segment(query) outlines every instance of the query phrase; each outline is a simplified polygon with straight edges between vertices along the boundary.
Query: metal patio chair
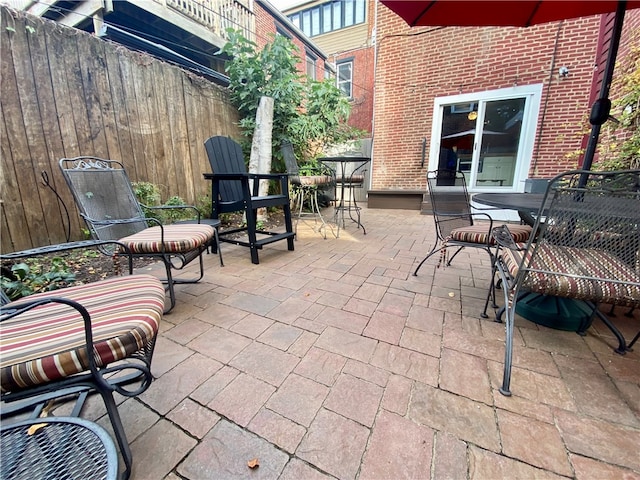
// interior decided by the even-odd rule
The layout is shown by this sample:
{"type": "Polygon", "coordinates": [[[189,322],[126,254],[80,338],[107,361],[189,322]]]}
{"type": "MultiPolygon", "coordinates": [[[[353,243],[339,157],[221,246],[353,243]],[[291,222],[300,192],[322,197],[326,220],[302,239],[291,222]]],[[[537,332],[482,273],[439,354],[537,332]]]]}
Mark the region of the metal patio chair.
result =
{"type": "Polygon", "coordinates": [[[297,233],[297,226],[300,220],[303,216],[310,215],[320,220],[321,224],[318,231],[323,233],[325,239],[327,238],[326,233],[327,225],[322,215],[318,200],[318,191],[326,188],[335,185],[334,177],[331,172],[324,173],[318,170],[317,174],[307,175],[301,175],[299,169],[293,146],[290,142],[284,141],[281,147],[281,151],[285,161],[290,184],[292,188],[293,196],[292,203],[297,210],[296,222],[293,231],[297,233]],[[312,212],[302,212],[306,201],[308,203],[312,212]]]}
{"type": "MultiPolygon", "coordinates": [[[[3,427],[11,425],[18,414],[18,421],[26,411],[31,411],[32,418],[46,415],[50,403],[62,399],[76,398],[70,417],[80,416],[85,400],[90,393],[97,392],[102,398],[124,462],[123,480],[129,478],[132,468],[132,456],[114,398],[113,392],[129,397],[137,396],[148,388],[153,378],[150,368],[160,322],[163,315],[165,292],[161,281],[154,276],[137,274],[114,277],[86,284],[33,294],[0,306],[0,366],[3,427]]],[[[82,248],[118,246],[126,253],[127,247],[117,242],[83,241],[0,255],[1,260],[19,261],[27,257],[82,248]]],[[[19,459],[6,457],[3,450],[2,475],[19,459]]],[[[45,442],[49,436],[48,427],[44,428],[39,441],[45,442]]],[[[57,478],[77,478],[68,472],[57,478]]],[[[58,466],[50,465],[50,476],[58,466]]],[[[36,471],[27,478],[37,478],[36,471]]],[[[65,444],[59,444],[57,449],[66,448],[65,444]]],[[[129,257],[129,272],[132,268],[132,261],[129,257]]],[[[90,472],[85,472],[86,478],[92,478],[90,472]]]]}
{"type": "Polygon", "coordinates": [[[219,235],[220,241],[248,247],[250,251],[252,264],[259,264],[258,251],[265,245],[286,239],[288,251],[294,251],[294,234],[292,222],[289,194],[288,175],[284,173],[272,174],[248,173],[246,167],[241,146],[230,138],[222,136],[214,136],[205,141],[205,148],[213,173],[205,173],[204,178],[212,181],[212,218],[217,219],[223,213],[244,212],[246,224],[240,227],[220,231],[219,235]],[[285,224],[285,232],[270,231],[258,228],[257,209],[277,207],[283,209],[285,224]],[[259,197],[259,183],[263,180],[274,181],[279,192],[259,197]]]}
{"type": "MultiPolygon", "coordinates": [[[[174,284],[197,283],[204,275],[202,254],[213,241],[217,243],[217,229],[205,224],[195,223],[164,225],[156,218],[146,218],[142,205],[138,202],[124,167],[121,162],[88,156],[73,158],[64,158],[58,161],[64,177],[72,193],[81,216],[84,220],[93,238],[100,240],[116,240],[125,245],[135,256],[156,258],[164,263],[166,274],[165,282],[170,298],[170,305],[165,314],[174,308],[176,301],[174,284]],[[180,270],[196,259],[199,261],[199,273],[194,279],[173,278],[172,269],[180,270]]],[[[194,206],[176,206],[144,207],[150,209],[193,209],[195,217],[200,218],[199,212],[194,206]]]]}
{"type": "MultiPolygon", "coordinates": [[[[435,170],[428,172],[427,179],[428,191],[435,223],[437,239],[432,249],[416,268],[414,272],[414,277],[426,261],[436,253],[440,254],[438,268],[444,263],[449,266],[458,253],[464,248],[478,248],[483,250],[488,254],[492,267],[495,268],[495,252],[497,246],[491,235],[494,223],[490,215],[485,212],[472,212],[469,195],[467,190],[464,172],[451,170],[435,170]],[[455,252],[447,258],[447,249],[455,247],[455,252]],[[481,219],[483,223],[475,223],[481,219]]],[[[511,231],[515,242],[523,242],[528,239],[532,229],[527,225],[513,225],[511,231]]],[[[488,318],[487,310],[490,299],[495,299],[495,288],[492,280],[481,317],[488,318]]]]}
{"type": "Polygon", "coordinates": [[[501,247],[497,262],[497,270],[502,282],[506,312],[505,360],[501,394],[510,395],[514,323],[517,304],[525,292],[581,300],[592,310],[591,318],[577,330],[583,333],[590,324],[594,315],[598,316],[616,337],[619,343],[615,351],[623,355],[638,340],[638,334],[628,345],[622,334],[609,318],[597,308],[600,303],[635,308],[640,307],[640,170],[609,172],[573,171],[563,173],[551,180],[545,194],[544,222],[541,222],[542,212],[538,215],[529,241],[524,245],[514,241],[510,233],[511,225],[494,228],[494,236],[501,247]]]}

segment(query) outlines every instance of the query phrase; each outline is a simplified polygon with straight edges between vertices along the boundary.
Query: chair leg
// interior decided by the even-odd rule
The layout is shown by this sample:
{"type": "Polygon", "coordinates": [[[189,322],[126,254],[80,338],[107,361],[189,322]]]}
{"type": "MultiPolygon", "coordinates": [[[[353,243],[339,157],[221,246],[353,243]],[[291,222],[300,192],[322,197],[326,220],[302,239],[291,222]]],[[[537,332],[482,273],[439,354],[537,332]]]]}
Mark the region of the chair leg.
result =
{"type": "Polygon", "coordinates": [[[415,270],[413,274],[415,276],[417,276],[419,270],[426,261],[428,259],[435,253],[442,250],[443,247],[438,248],[438,242],[436,242],[436,243],[432,249],[427,255],[420,263],[415,270]]]}
{"type": "Polygon", "coordinates": [[[506,309],[505,344],[505,350],[504,365],[502,385],[499,389],[500,393],[505,396],[511,396],[510,385],[511,371],[512,365],[513,333],[515,318],[515,311],[519,294],[517,287],[513,295],[511,305],[509,301],[508,282],[505,273],[498,267],[497,269],[501,279],[503,287],[504,303],[506,309]]]}
{"type": "Polygon", "coordinates": [[[218,253],[220,264],[220,266],[224,266],[222,254],[220,244],[218,232],[218,228],[214,228],[214,241],[215,245],[214,249],[214,253],[218,253]]]}
{"type": "Polygon", "coordinates": [[[114,432],[118,446],[124,462],[125,469],[121,476],[121,480],[127,480],[131,477],[133,462],[132,455],[121,419],[112,392],[99,387],[98,390],[104,402],[110,422],[114,432]]]}
{"type": "MultiPolygon", "coordinates": [[[[622,355],[626,354],[628,347],[624,338],[622,334],[614,324],[610,321],[606,315],[598,310],[596,305],[595,305],[590,302],[586,303],[594,307],[594,312],[611,331],[617,339],[619,343],[618,347],[614,349],[615,352],[622,355]]],[[[637,337],[633,340],[634,344],[637,338],[637,337]]]]}
{"type": "MultiPolygon", "coordinates": [[[[287,233],[293,233],[293,227],[291,210],[289,202],[286,202],[283,206],[285,225],[287,233]]],[[[294,242],[294,236],[288,236],[287,241],[288,251],[294,251],[295,247],[294,242]]]]}

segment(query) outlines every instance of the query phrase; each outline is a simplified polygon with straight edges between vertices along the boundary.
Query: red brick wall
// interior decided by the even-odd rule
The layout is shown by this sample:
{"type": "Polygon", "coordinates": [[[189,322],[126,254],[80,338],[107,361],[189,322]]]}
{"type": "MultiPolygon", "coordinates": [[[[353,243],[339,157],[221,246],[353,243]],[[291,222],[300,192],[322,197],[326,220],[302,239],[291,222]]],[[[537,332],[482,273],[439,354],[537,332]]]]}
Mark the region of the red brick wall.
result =
{"type": "Polygon", "coordinates": [[[543,84],[541,105],[529,177],[546,177],[577,166],[577,156],[571,154],[581,148],[584,129],[588,126],[589,100],[601,17],[591,17],[525,28],[410,28],[386,7],[378,5],[378,61],[375,88],[375,120],[372,189],[424,189],[426,169],[420,167],[422,137],[430,139],[434,97],[477,92],[522,85],[543,84]],[[560,66],[567,66],[570,72],[567,78],[559,79],[557,72],[560,66]]]}
{"type": "Polygon", "coordinates": [[[344,52],[330,57],[330,61],[336,64],[343,59],[351,59],[353,63],[353,87],[351,105],[351,114],[348,122],[350,126],[363,130],[369,133],[372,133],[373,105],[374,73],[374,58],[375,52],[373,48],[369,47],[365,47],[356,50],[344,52]]]}

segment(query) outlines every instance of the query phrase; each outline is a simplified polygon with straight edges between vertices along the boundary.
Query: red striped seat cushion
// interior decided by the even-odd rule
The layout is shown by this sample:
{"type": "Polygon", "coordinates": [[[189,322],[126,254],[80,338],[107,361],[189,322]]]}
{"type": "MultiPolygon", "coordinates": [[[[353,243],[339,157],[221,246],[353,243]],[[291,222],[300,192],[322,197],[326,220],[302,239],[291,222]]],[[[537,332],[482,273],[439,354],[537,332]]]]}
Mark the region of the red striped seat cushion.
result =
{"type": "MultiPolygon", "coordinates": [[[[530,269],[540,270],[545,272],[529,272],[523,285],[528,291],[549,295],[580,299],[586,299],[598,302],[627,306],[640,306],[640,275],[614,255],[602,250],[551,245],[547,243],[540,245],[530,269]],[[622,284],[616,281],[636,283],[636,285],[622,284]],[[589,279],[584,277],[593,277],[597,279],[589,279]]],[[[516,276],[523,252],[515,252],[505,249],[503,257],[510,274],[516,276]]],[[[530,261],[531,253],[526,251],[525,266],[530,261]]]]}
{"type": "Polygon", "coordinates": [[[304,186],[319,185],[325,185],[333,183],[333,177],[328,175],[311,175],[309,176],[300,176],[299,178],[300,182],[299,183],[304,186]]]}
{"type": "MultiPolygon", "coordinates": [[[[80,313],[69,306],[55,303],[40,306],[0,323],[0,371],[2,392],[14,391],[70,376],[88,370],[85,348],[84,324],[80,313]]],[[[127,357],[143,348],[155,338],[164,309],[165,292],[161,281],[151,275],[133,275],[111,278],[97,282],[33,295],[6,305],[2,309],[9,309],[24,302],[47,297],[61,297],[76,301],[84,306],[91,316],[95,358],[98,366],[104,366],[127,357]]]]}
{"type": "MultiPolygon", "coordinates": [[[[346,175],[344,179],[344,183],[347,184],[351,183],[352,184],[360,184],[364,182],[365,180],[365,175],[363,174],[354,174],[350,175],[346,175]]],[[[342,179],[338,177],[338,182],[342,184],[342,179]]]]}
{"type": "MultiPolygon", "coordinates": [[[[459,242],[486,244],[489,239],[491,245],[495,245],[495,242],[488,229],[487,225],[475,225],[462,227],[452,230],[448,240],[461,241],[459,242]]],[[[509,230],[516,243],[521,243],[527,241],[532,230],[532,227],[527,225],[509,224],[509,230]]]]}
{"type": "MultiPolygon", "coordinates": [[[[212,239],[214,235],[213,227],[203,224],[175,224],[164,226],[164,253],[185,253],[191,251],[208,244],[212,239]]],[[[129,247],[133,253],[159,253],[163,252],[161,240],[161,227],[155,226],[129,236],[120,239],[118,240],[129,247]]]]}

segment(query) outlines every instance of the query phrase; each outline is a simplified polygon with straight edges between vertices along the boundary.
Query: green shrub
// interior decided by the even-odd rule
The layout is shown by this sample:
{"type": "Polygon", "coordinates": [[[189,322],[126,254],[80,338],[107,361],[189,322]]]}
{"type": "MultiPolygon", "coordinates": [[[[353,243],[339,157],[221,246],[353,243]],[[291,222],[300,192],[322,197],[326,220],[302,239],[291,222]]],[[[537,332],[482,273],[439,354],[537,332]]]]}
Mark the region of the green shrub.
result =
{"type": "Polygon", "coordinates": [[[60,257],[54,257],[51,261],[50,267],[48,271],[44,271],[43,266],[34,261],[27,263],[17,263],[11,266],[11,275],[4,275],[0,276],[0,283],[5,294],[12,300],[13,300],[36,293],[55,290],[66,287],[75,280],[75,274],[71,272],[66,262],[60,257]]]}

